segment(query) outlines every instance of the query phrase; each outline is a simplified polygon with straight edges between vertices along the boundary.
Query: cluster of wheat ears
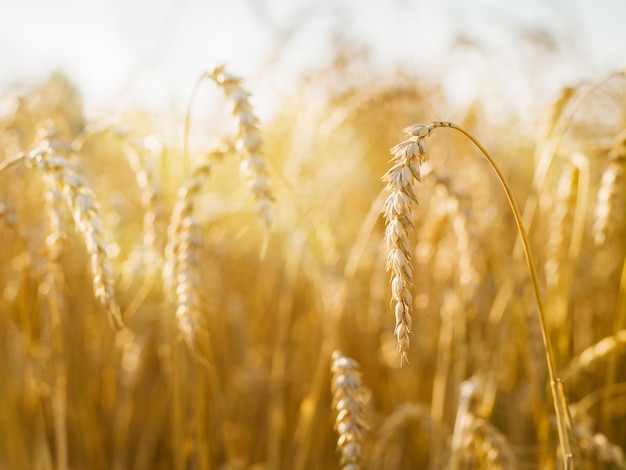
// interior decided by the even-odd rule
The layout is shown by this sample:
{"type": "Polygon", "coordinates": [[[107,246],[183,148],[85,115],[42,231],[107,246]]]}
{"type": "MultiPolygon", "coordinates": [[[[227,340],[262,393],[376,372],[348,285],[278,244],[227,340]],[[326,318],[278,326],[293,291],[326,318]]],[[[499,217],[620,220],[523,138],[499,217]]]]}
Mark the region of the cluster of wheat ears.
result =
{"type": "Polygon", "coordinates": [[[405,76],[392,82],[336,90],[332,69],[309,81],[261,128],[241,79],[220,66],[201,74],[175,144],[158,137],[155,121],[144,111],[126,112],[106,124],[84,121],[79,97],[64,76],[54,75],[43,87],[21,95],[6,94],[0,119],[0,425],[0,468],[230,469],[397,468],[625,468],[626,416],[626,77],[621,71],[598,82],[565,89],[532,137],[516,129],[516,122],[493,122],[477,103],[455,122],[430,120],[439,95],[405,76]],[[233,132],[211,147],[190,146],[190,137],[204,132],[191,118],[199,86],[212,81],[230,105],[233,132]],[[404,126],[405,138],[388,152],[404,126]]]}

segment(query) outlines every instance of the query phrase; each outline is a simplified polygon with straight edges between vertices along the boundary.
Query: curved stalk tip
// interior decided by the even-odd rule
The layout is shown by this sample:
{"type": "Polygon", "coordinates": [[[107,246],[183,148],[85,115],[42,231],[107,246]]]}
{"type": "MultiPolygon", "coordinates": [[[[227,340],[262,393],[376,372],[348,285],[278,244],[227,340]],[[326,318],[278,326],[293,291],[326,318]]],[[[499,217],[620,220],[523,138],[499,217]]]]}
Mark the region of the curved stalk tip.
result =
{"type": "Polygon", "coordinates": [[[451,122],[445,121],[433,121],[434,126],[442,128],[449,128],[461,133],[473,143],[485,157],[496,174],[505,193],[514,217],[517,226],[532,282],[546,357],[553,401],[557,419],[557,425],[563,460],[564,468],[569,469],[573,468],[573,449],[570,437],[573,429],[567,401],[562,380],[557,376],[553,349],[547,330],[544,307],[541,295],[537,273],[531,250],[530,244],[520,211],[513,197],[512,192],[505,177],[492,156],[480,142],[470,133],[461,127],[451,122]]]}

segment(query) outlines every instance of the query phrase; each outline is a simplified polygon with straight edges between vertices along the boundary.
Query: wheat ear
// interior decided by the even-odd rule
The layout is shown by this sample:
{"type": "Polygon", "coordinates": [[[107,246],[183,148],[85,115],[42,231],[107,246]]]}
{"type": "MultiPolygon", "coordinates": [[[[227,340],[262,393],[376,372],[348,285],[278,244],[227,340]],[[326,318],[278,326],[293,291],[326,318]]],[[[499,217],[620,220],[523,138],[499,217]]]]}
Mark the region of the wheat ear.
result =
{"type": "Polygon", "coordinates": [[[495,470],[500,469],[513,469],[517,468],[517,461],[507,438],[495,427],[491,423],[484,419],[476,416],[471,416],[463,443],[463,447],[470,447],[474,449],[474,453],[482,463],[481,468],[487,468],[495,470]]]}
{"type": "Polygon", "coordinates": [[[626,201],[626,186],[625,182],[626,164],[626,130],[618,135],[615,143],[608,156],[609,160],[607,165],[603,172],[600,186],[597,196],[597,204],[594,212],[593,233],[595,243],[599,246],[604,244],[615,229],[619,228],[623,228],[623,213],[620,213],[620,202],[626,201]]]}
{"type": "Polygon", "coordinates": [[[389,150],[393,156],[391,160],[392,166],[383,177],[388,195],[382,210],[386,224],[386,233],[387,257],[386,270],[391,272],[392,301],[394,305],[396,326],[394,332],[402,361],[408,359],[407,355],[410,344],[410,335],[412,331],[412,297],[410,288],[413,284],[413,275],[412,258],[409,240],[409,234],[414,228],[412,217],[412,210],[417,204],[417,198],[414,186],[415,181],[421,181],[421,172],[420,165],[426,160],[427,146],[427,137],[435,127],[416,125],[403,130],[410,137],[389,150]]]}
{"type": "Polygon", "coordinates": [[[558,184],[556,198],[550,219],[549,230],[546,249],[547,253],[545,267],[546,277],[547,283],[551,286],[556,286],[559,281],[559,275],[564,268],[563,264],[567,257],[569,242],[569,238],[572,232],[574,209],[576,205],[578,189],[579,171],[576,167],[570,164],[566,164],[561,173],[558,184]]]}
{"type": "Polygon", "coordinates": [[[477,400],[482,391],[478,381],[470,379],[461,383],[459,405],[452,443],[452,453],[449,465],[449,469],[458,469],[460,463],[468,461],[474,462],[478,460],[481,464],[481,468],[498,469],[512,469],[517,468],[517,462],[509,442],[501,432],[486,419],[476,414],[477,400]]]}
{"type": "Polygon", "coordinates": [[[208,70],[198,79],[191,95],[184,125],[184,147],[183,152],[186,167],[190,167],[188,145],[190,125],[191,106],[194,100],[199,84],[205,79],[212,80],[223,92],[232,103],[231,113],[234,117],[237,130],[235,148],[242,158],[240,170],[247,182],[248,187],[256,202],[256,212],[268,228],[272,222],[271,208],[272,204],[272,195],[267,174],[267,168],[265,160],[262,154],[262,140],[258,125],[259,121],[255,114],[249,100],[250,94],[242,85],[242,79],[227,72],[224,64],[208,70]]]}
{"type": "Polygon", "coordinates": [[[167,242],[164,255],[165,260],[163,274],[166,291],[175,299],[178,328],[187,344],[193,344],[195,339],[195,328],[201,310],[199,268],[198,252],[201,242],[201,237],[198,224],[194,216],[194,197],[200,192],[210,168],[205,165],[196,169],[192,177],[179,189],[177,201],[173,209],[171,218],[167,231],[167,242]]]}
{"type": "Polygon", "coordinates": [[[567,162],[560,173],[556,195],[549,221],[549,231],[547,237],[545,271],[547,290],[546,297],[549,314],[547,318],[550,331],[561,331],[560,335],[556,338],[555,345],[557,357],[562,357],[567,353],[571,339],[571,334],[567,327],[568,313],[568,295],[573,277],[575,273],[576,259],[572,248],[576,243],[578,230],[574,231],[574,227],[581,228],[580,224],[575,223],[576,216],[582,206],[582,202],[579,198],[585,179],[579,165],[574,164],[576,157],[572,157],[571,162],[567,162]]]}
{"type": "Polygon", "coordinates": [[[604,338],[583,350],[578,356],[573,359],[564,371],[564,376],[573,379],[590,370],[603,360],[607,360],[616,355],[626,348],[626,329],[617,331],[614,335],[604,338]]]}
{"type": "Polygon", "coordinates": [[[338,351],[333,351],[331,367],[332,376],[331,389],[333,396],[332,405],[336,412],[335,429],[339,433],[338,446],[341,452],[341,468],[345,470],[358,470],[361,466],[363,438],[368,427],[365,418],[365,406],[368,394],[362,382],[360,368],[357,362],[338,351]]]}
{"type": "Polygon", "coordinates": [[[590,461],[587,463],[595,465],[600,462],[607,464],[612,464],[621,469],[625,468],[624,450],[619,445],[612,443],[603,433],[594,433],[582,426],[575,426],[575,434],[577,438],[583,459],[590,461]]]}
{"type": "Polygon", "coordinates": [[[405,402],[396,408],[390,415],[386,416],[378,429],[376,439],[371,450],[372,468],[395,468],[399,467],[400,458],[392,454],[402,452],[402,448],[397,446],[397,442],[404,440],[417,428],[426,436],[429,441],[431,451],[429,456],[430,464],[429,468],[444,468],[443,462],[446,456],[447,450],[446,445],[448,438],[446,431],[441,427],[439,422],[433,418],[431,411],[427,405],[421,403],[405,402]],[[389,464],[388,460],[393,460],[396,465],[389,464]]]}
{"type": "Polygon", "coordinates": [[[95,201],[91,190],[86,184],[84,180],[72,167],[66,158],[59,154],[57,149],[63,146],[60,142],[51,140],[54,131],[49,131],[48,135],[42,139],[38,148],[28,153],[21,154],[3,163],[0,167],[0,173],[10,167],[23,161],[27,166],[38,169],[42,174],[51,191],[57,190],[61,192],[62,196],[71,211],[77,231],[84,237],[87,251],[91,258],[90,263],[94,295],[107,312],[112,325],[118,329],[123,327],[121,312],[115,296],[114,285],[111,263],[107,254],[104,232],[99,213],[99,207],[95,201]]]}

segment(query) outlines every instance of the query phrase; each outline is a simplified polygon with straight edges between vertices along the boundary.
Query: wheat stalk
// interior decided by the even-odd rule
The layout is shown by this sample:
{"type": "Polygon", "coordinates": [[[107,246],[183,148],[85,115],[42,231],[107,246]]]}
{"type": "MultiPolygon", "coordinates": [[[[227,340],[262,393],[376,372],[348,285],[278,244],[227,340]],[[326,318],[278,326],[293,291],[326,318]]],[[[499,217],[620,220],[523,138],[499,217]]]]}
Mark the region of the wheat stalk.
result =
{"type": "Polygon", "coordinates": [[[38,290],[42,297],[42,303],[45,307],[47,315],[42,316],[42,340],[50,349],[50,365],[45,369],[53,375],[50,380],[52,392],[51,403],[53,418],[56,466],[59,470],[68,468],[67,404],[67,366],[65,362],[61,321],[62,312],[66,310],[67,304],[62,293],[64,277],[60,260],[63,252],[64,238],[64,222],[61,207],[63,203],[63,195],[58,188],[52,187],[45,195],[49,224],[48,230],[44,242],[44,256],[46,263],[44,278],[38,290]]]}
{"type": "Polygon", "coordinates": [[[425,160],[426,139],[437,128],[446,128],[454,130],[462,134],[476,146],[487,160],[497,177],[507,198],[517,226],[532,282],[541,330],[554,405],[556,410],[559,435],[565,469],[571,468],[574,453],[572,437],[572,426],[563,382],[557,376],[553,349],[546,325],[546,317],[536,269],[527,234],[519,209],[507,181],[495,160],[481,143],[470,133],[456,124],[446,121],[434,121],[429,125],[413,125],[403,131],[410,137],[392,149],[392,168],[385,174],[384,179],[387,183],[387,191],[391,193],[386,202],[383,210],[385,215],[388,258],[388,267],[392,272],[392,299],[396,304],[396,335],[401,354],[404,358],[408,349],[408,335],[411,330],[411,317],[406,305],[410,305],[410,293],[407,287],[412,281],[412,271],[407,232],[412,228],[411,209],[417,202],[412,181],[420,179],[419,164],[425,160]]]}
{"type": "Polygon", "coordinates": [[[443,203],[443,207],[449,218],[456,239],[458,278],[460,287],[464,295],[465,301],[471,301],[475,294],[481,279],[481,275],[476,254],[477,250],[475,237],[470,227],[470,210],[467,204],[467,198],[457,192],[450,187],[450,182],[448,178],[442,178],[435,175],[436,181],[435,191],[439,193],[443,203]]]}

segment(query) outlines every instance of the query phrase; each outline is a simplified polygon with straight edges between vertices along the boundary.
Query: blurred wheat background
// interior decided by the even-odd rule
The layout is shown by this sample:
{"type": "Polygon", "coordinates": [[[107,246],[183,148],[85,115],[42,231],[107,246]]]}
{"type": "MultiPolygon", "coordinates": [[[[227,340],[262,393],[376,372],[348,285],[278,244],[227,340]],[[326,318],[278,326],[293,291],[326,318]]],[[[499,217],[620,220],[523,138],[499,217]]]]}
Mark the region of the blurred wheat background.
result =
{"type": "MultiPolygon", "coordinates": [[[[403,128],[444,118],[470,130],[496,159],[522,212],[536,266],[556,371],[565,384],[573,468],[625,469],[626,427],[626,61],[562,76],[583,52],[569,42],[568,26],[519,28],[515,33],[522,61],[511,68],[518,78],[500,85],[506,65],[481,79],[469,79],[474,66],[483,71],[493,66],[490,45],[460,32],[449,36],[446,59],[429,71],[421,70],[419,51],[435,44],[409,45],[404,62],[382,67],[376,48],[356,37],[335,35],[326,59],[307,68],[288,67],[299,34],[278,29],[276,10],[245,3],[249,14],[284,33],[285,47],[254,69],[231,66],[176,71],[185,85],[158,107],[144,103],[142,79],[120,85],[120,100],[98,109],[83,75],[43,68],[30,79],[28,66],[0,95],[0,447],[1,469],[381,469],[562,468],[564,460],[532,284],[511,210],[494,174],[469,139],[448,129],[435,129],[426,136],[412,126],[420,174],[397,173],[420,204],[403,204],[394,229],[382,216],[390,190],[381,179],[392,167],[390,149],[404,140],[403,128]],[[406,255],[411,274],[386,271],[390,237],[406,255]],[[395,306],[398,302],[412,312],[409,321],[395,306]],[[541,76],[545,67],[560,78],[541,76]]],[[[397,11],[428,9],[422,2],[393,2],[397,11]]],[[[214,60],[228,59],[229,45],[222,43],[214,60]]]]}

